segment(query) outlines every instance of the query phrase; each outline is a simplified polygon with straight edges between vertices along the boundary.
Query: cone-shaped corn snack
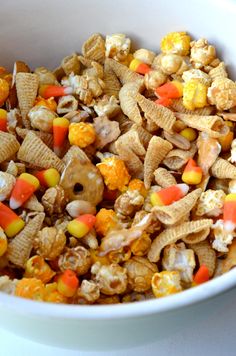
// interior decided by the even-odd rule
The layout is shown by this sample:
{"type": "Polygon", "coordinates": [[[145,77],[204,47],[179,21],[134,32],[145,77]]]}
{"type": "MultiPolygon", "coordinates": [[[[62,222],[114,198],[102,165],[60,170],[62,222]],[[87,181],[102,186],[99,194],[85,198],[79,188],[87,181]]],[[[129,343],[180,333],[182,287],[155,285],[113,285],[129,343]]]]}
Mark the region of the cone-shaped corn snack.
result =
{"type": "Polygon", "coordinates": [[[7,160],[17,152],[20,146],[20,145],[15,136],[11,135],[11,134],[0,131],[0,163],[6,160],[7,160]]]}

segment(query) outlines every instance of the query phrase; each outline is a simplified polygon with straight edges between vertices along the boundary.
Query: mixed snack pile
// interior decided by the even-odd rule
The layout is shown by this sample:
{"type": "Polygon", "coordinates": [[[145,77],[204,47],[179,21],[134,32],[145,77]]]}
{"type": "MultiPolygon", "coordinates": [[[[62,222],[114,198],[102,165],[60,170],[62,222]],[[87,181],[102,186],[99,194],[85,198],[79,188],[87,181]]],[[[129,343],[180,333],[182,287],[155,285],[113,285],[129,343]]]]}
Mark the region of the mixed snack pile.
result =
{"type": "Polygon", "coordinates": [[[204,38],[193,42],[186,32],[171,32],[161,40],[161,53],[155,53],[144,47],[132,52],[131,40],[123,34],[107,35],[105,39],[99,34],[92,35],[82,46],[82,56],[75,53],[64,58],[59,67],[52,71],[42,66],[33,71],[22,61],[15,61],[13,75],[0,66],[0,291],[22,297],[40,301],[75,304],[107,304],[137,301],[167,296],[198,285],[226,272],[236,265],[236,140],[234,136],[234,123],[236,119],[236,83],[229,78],[225,65],[217,56],[215,48],[204,38]]]}

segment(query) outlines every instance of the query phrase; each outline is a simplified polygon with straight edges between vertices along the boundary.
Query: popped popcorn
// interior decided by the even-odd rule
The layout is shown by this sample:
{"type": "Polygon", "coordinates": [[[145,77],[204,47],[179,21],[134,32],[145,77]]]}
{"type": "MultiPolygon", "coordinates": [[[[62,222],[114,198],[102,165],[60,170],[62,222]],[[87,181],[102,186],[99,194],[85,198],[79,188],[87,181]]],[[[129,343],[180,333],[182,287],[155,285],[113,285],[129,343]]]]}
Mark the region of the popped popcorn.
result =
{"type": "Polygon", "coordinates": [[[224,253],[224,272],[234,265],[234,238],[236,234],[236,139],[234,139],[236,94],[236,83],[229,78],[223,61],[216,57],[216,49],[203,38],[193,41],[186,32],[171,32],[161,39],[161,52],[157,54],[147,48],[131,49],[131,40],[124,34],[107,35],[93,34],[84,42],[80,56],[75,52],[64,57],[57,68],[52,71],[41,66],[32,71],[24,62],[16,61],[13,75],[0,66],[0,291],[34,300],[55,303],[78,304],[108,304],[133,302],[162,297],[182,291],[215,277],[218,265],[217,258],[224,253]]]}

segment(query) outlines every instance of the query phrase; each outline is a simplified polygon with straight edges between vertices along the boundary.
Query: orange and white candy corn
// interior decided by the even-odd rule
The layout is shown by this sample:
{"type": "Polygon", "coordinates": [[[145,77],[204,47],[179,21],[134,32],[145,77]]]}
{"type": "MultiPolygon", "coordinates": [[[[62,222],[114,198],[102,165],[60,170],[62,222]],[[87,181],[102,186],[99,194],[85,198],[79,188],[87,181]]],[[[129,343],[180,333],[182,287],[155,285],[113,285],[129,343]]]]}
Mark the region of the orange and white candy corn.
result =
{"type": "Polygon", "coordinates": [[[196,162],[191,158],[190,157],[182,175],[182,181],[187,184],[194,185],[196,185],[200,183],[202,179],[203,174],[202,169],[201,167],[197,166],[196,162]]]}
{"type": "Polygon", "coordinates": [[[96,221],[96,217],[90,214],[84,214],[69,222],[67,226],[67,229],[69,233],[78,238],[81,238],[87,234],[93,227],[96,221]]]}
{"type": "Polygon", "coordinates": [[[227,195],[226,195],[223,208],[223,216],[224,226],[227,231],[232,231],[235,229],[236,225],[236,193],[231,193],[227,195]]]}
{"type": "Polygon", "coordinates": [[[162,85],[155,89],[155,93],[158,97],[172,99],[176,99],[182,97],[183,93],[183,84],[180,82],[176,80],[172,80],[174,81],[168,82],[162,85]]]}
{"type": "Polygon", "coordinates": [[[0,131],[2,131],[6,132],[7,130],[7,111],[3,109],[0,109],[0,131]]]}
{"type": "Polygon", "coordinates": [[[78,288],[79,284],[79,280],[76,275],[74,271],[68,269],[66,270],[65,270],[63,274],[59,276],[58,280],[57,281],[57,289],[59,293],[66,297],[72,297],[75,293],[78,288]]]}
{"type": "Polygon", "coordinates": [[[70,123],[68,119],[62,117],[58,117],[53,120],[53,142],[54,152],[59,155],[60,155],[62,149],[64,145],[68,135],[68,132],[70,123]]]}
{"type": "Polygon", "coordinates": [[[66,95],[71,94],[73,93],[73,89],[70,87],[66,87],[54,85],[44,84],[46,85],[41,85],[39,89],[39,95],[45,99],[47,99],[53,97],[65,96],[66,95]]]}
{"type": "Polygon", "coordinates": [[[34,176],[39,180],[41,186],[45,187],[47,188],[56,186],[59,183],[60,179],[60,175],[58,171],[54,168],[50,168],[48,169],[34,172],[34,176]]]}
{"type": "Polygon", "coordinates": [[[0,201],[0,225],[8,237],[13,237],[20,232],[23,228],[25,224],[23,220],[18,216],[8,207],[2,203],[0,201]]]}
{"type": "Polygon", "coordinates": [[[16,209],[20,207],[32,196],[35,191],[39,188],[40,184],[39,180],[34,176],[28,173],[23,173],[17,178],[16,183],[12,191],[10,198],[10,202],[9,204],[11,209],[16,209]]]}
{"type": "Polygon", "coordinates": [[[188,192],[190,187],[186,184],[178,184],[159,190],[161,191],[154,192],[151,194],[150,199],[153,206],[166,206],[171,204],[179,200],[185,196],[188,192]]]}
{"type": "Polygon", "coordinates": [[[137,72],[135,73],[143,74],[143,75],[149,72],[150,72],[151,68],[150,66],[136,58],[134,59],[130,62],[129,68],[132,69],[130,70],[137,72]]]}

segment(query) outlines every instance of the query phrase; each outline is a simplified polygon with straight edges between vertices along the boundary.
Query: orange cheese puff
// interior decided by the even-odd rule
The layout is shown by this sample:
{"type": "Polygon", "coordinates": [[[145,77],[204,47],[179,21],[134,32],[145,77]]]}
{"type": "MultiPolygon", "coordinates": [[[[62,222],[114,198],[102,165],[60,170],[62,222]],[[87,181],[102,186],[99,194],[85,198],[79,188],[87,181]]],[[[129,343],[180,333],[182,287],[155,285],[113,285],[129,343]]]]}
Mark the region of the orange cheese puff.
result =
{"type": "Polygon", "coordinates": [[[150,199],[153,206],[166,206],[171,204],[176,201],[180,200],[182,198],[187,194],[189,190],[189,186],[186,184],[178,184],[159,190],[161,191],[154,192],[151,194],[150,199]]]}
{"type": "Polygon", "coordinates": [[[50,281],[54,276],[56,274],[45,261],[42,256],[35,255],[30,258],[26,263],[25,272],[24,277],[28,278],[32,278],[34,277],[39,279],[44,283],[46,283],[50,281]]]}
{"type": "Polygon", "coordinates": [[[236,193],[231,193],[227,195],[226,195],[223,208],[223,215],[224,225],[225,229],[229,231],[233,231],[236,226],[236,193]]]}
{"type": "Polygon", "coordinates": [[[15,291],[15,295],[20,297],[27,298],[29,299],[42,301],[44,298],[45,289],[43,284],[42,281],[36,278],[23,278],[17,283],[15,291]]]}
{"type": "Polygon", "coordinates": [[[9,94],[9,84],[6,79],[0,78],[0,106],[2,106],[6,100],[9,94]]]}
{"type": "Polygon", "coordinates": [[[6,132],[7,130],[7,111],[3,109],[0,109],[0,131],[2,131],[6,132]]]}
{"type": "Polygon", "coordinates": [[[43,106],[48,108],[52,111],[56,112],[57,108],[57,104],[53,97],[51,97],[47,99],[42,98],[42,97],[39,96],[35,99],[34,106],[43,106]]]}
{"type": "Polygon", "coordinates": [[[148,196],[147,195],[147,191],[144,185],[144,182],[139,179],[133,179],[129,182],[128,189],[131,190],[138,190],[140,194],[144,197],[148,196]]]}
{"type": "Polygon", "coordinates": [[[23,220],[19,217],[8,207],[2,203],[0,201],[0,225],[8,237],[13,237],[20,232],[23,228],[25,224],[23,220]]]}
{"type": "Polygon", "coordinates": [[[41,85],[39,89],[39,95],[45,99],[47,99],[53,97],[65,96],[66,95],[71,94],[73,93],[73,89],[70,87],[66,87],[54,85],[44,84],[46,85],[41,85]]]}
{"type": "Polygon", "coordinates": [[[23,173],[17,178],[16,183],[13,189],[10,197],[10,201],[9,206],[10,204],[11,209],[16,209],[23,205],[33,194],[39,187],[40,185],[39,180],[34,176],[28,173],[23,173]]]}
{"type": "Polygon", "coordinates": [[[39,180],[41,186],[43,186],[47,188],[56,186],[59,183],[60,179],[60,175],[58,171],[54,168],[50,168],[48,169],[34,172],[34,176],[39,180]]]}
{"type": "Polygon", "coordinates": [[[74,271],[68,269],[64,271],[64,273],[59,276],[57,284],[57,288],[59,292],[60,293],[64,296],[67,297],[71,297],[75,294],[77,289],[79,285],[79,281],[74,271]]]}
{"type": "Polygon", "coordinates": [[[230,131],[225,135],[218,138],[219,142],[220,143],[222,152],[226,152],[230,150],[232,141],[233,141],[234,135],[234,126],[232,122],[228,121],[226,121],[225,123],[229,128],[230,126],[230,131]]]}
{"type": "Polygon", "coordinates": [[[200,266],[193,279],[194,284],[201,284],[208,281],[210,277],[209,275],[209,271],[207,267],[207,266],[204,265],[204,264],[200,266]]]}
{"type": "Polygon", "coordinates": [[[171,105],[172,104],[172,100],[166,97],[162,97],[158,99],[155,101],[156,104],[161,105],[167,107],[171,105]]]}
{"type": "Polygon", "coordinates": [[[80,123],[71,123],[69,127],[69,133],[68,138],[71,145],[75,145],[81,148],[84,148],[88,146],[94,142],[96,138],[96,132],[92,124],[83,122],[78,122],[80,123]]]}
{"type": "Polygon", "coordinates": [[[175,81],[168,82],[162,85],[155,89],[155,93],[158,97],[162,97],[172,99],[176,99],[182,97],[183,93],[183,85],[181,82],[177,81],[173,80],[175,81]]]}
{"type": "Polygon", "coordinates": [[[67,119],[62,117],[58,117],[53,120],[53,145],[54,151],[56,154],[60,154],[61,150],[63,147],[67,138],[69,125],[71,123],[67,119]]]}
{"type": "Polygon", "coordinates": [[[55,283],[52,283],[46,284],[45,288],[44,301],[54,303],[62,303],[66,304],[67,302],[67,298],[60,293],[58,292],[57,287],[57,283],[53,282],[55,283]]]}
{"type": "Polygon", "coordinates": [[[128,184],[130,180],[130,176],[128,172],[124,162],[120,159],[114,156],[108,158],[106,158],[100,163],[97,166],[100,172],[103,177],[105,184],[108,188],[110,190],[114,190],[119,189],[121,192],[127,184],[128,184]]]}
{"type": "Polygon", "coordinates": [[[138,59],[134,59],[130,62],[129,67],[131,70],[136,72],[137,73],[145,75],[146,73],[150,72],[151,68],[150,66],[145,63],[142,62],[138,59]]]}
{"type": "Polygon", "coordinates": [[[85,215],[81,215],[68,223],[67,228],[68,232],[74,236],[78,238],[81,238],[87,234],[93,227],[96,221],[96,217],[90,214],[83,214],[85,215]]]}
{"type": "Polygon", "coordinates": [[[111,209],[107,209],[103,208],[97,213],[96,217],[95,228],[97,233],[102,236],[105,236],[110,229],[114,229],[117,225],[117,217],[115,211],[111,209]]]}
{"type": "Polygon", "coordinates": [[[182,181],[186,183],[186,184],[195,185],[199,184],[201,182],[203,173],[201,167],[197,166],[196,162],[191,158],[190,157],[182,175],[182,181]]]}

